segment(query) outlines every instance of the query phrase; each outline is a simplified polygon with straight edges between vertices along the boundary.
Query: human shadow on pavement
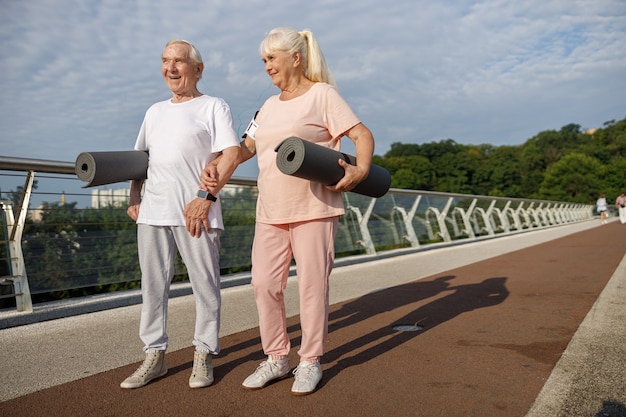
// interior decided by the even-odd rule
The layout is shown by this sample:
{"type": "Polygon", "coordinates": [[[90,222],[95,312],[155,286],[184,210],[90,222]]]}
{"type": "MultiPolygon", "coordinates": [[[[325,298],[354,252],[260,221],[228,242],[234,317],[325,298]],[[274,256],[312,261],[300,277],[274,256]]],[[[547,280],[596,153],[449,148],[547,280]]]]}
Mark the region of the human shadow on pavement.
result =
{"type": "MultiPolygon", "coordinates": [[[[408,292],[400,291],[400,295],[389,297],[384,296],[385,291],[376,292],[365,296],[343,305],[339,310],[331,311],[329,315],[329,333],[355,324],[366,320],[373,316],[392,310],[404,305],[435,296],[450,287],[447,281],[456,278],[453,276],[443,276],[434,280],[428,281],[419,281],[410,285],[418,287],[408,292]],[[376,294],[381,294],[380,298],[376,294]]],[[[239,353],[252,347],[260,345],[260,337],[256,337],[223,348],[218,356],[222,358],[239,353]]],[[[256,350],[243,357],[239,356],[231,361],[220,365],[221,371],[228,372],[238,365],[251,361],[265,360],[265,356],[260,349],[256,350]]],[[[292,352],[301,344],[301,335],[299,321],[299,317],[295,317],[298,323],[288,326],[287,330],[290,336],[292,352]]],[[[328,362],[324,354],[322,362],[328,362]]],[[[187,367],[191,367],[192,363],[190,361],[187,367]]]]}
{"type": "Polygon", "coordinates": [[[389,321],[383,326],[356,337],[324,354],[323,363],[338,362],[325,370],[323,382],[327,382],[343,369],[364,363],[387,352],[408,341],[466,312],[501,304],[510,294],[505,285],[506,277],[488,278],[478,283],[450,286],[454,276],[444,276],[430,281],[420,281],[395,287],[364,296],[342,306],[340,310],[333,313],[330,317],[344,317],[341,321],[331,323],[330,328],[336,330],[337,326],[342,327],[369,319],[383,313],[390,312],[389,321]],[[396,325],[420,325],[422,331],[394,331],[396,325]],[[419,302],[449,291],[449,294],[441,296],[425,304],[419,302]],[[415,303],[415,308],[407,313],[404,307],[415,303]],[[396,309],[406,312],[394,317],[393,313],[396,309]],[[360,350],[366,346],[371,346],[364,350],[360,350]]]}
{"type": "MultiPolygon", "coordinates": [[[[341,305],[339,309],[331,311],[329,315],[329,334],[353,326],[382,314],[416,304],[416,308],[410,312],[377,329],[353,338],[344,344],[331,350],[323,355],[322,364],[328,364],[338,360],[337,364],[325,369],[323,383],[343,369],[362,363],[382,354],[432,328],[465,312],[498,304],[509,295],[504,285],[507,278],[489,278],[480,283],[455,286],[451,286],[449,282],[457,278],[449,274],[430,280],[423,280],[371,293],[341,305]],[[398,324],[419,324],[425,328],[420,332],[396,332],[392,327],[398,324]],[[425,300],[439,296],[446,291],[451,294],[435,299],[426,305],[418,305],[425,300]],[[364,351],[354,354],[360,348],[380,340],[380,342],[364,351]]],[[[229,358],[215,367],[216,382],[235,368],[246,363],[264,360],[265,356],[260,347],[260,337],[251,337],[229,346],[224,346],[219,356],[221,360],[229,358]]],[[[299,318],[295,317],[296,322],[287,328],[291,340],[292,352],[296,351],[301,341],[299,318]]],[[[190,362],[177,371],[191,367],[190,362]]]]}
{"type": "Polygon", "coordinates": [[[598,411],[595,417],[626,417],[626,407],[623,403],[613,400],[608,400],[603,403],[602,409],[598,411]]]}

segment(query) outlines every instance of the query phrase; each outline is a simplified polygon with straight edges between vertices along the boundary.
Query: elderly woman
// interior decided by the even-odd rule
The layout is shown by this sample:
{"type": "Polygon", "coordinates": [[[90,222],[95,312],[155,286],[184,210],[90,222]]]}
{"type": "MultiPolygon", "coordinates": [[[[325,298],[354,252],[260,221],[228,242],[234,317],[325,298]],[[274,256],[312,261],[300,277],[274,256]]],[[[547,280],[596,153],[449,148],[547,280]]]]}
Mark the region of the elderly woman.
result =
{"type": "MultiPolygon", "coordinates": [[[[295,395],[305,395],[314,391],[322,376],[320,364],[327,332],[329,299],[328,294],[329,277],[334,263],[334,242],[339,218],[344,212],[341,192],[349,191],[366,178],[369,172],[374,146],[373,135],[360,121],[336,90],[331,74],[316,40],[310,31],[299,32],[286,27],[271,30],[260,46],[260,53],[267,73],[281,93],[269,98],[259,111],[241,144],[240,158],[242,162],[257,154],[259,168],[255,236],[252,251],[252,281],[258,312],[262,346],[267,358],[242,384],[246,389],[260,389],[271,381],[285,377],[290,371],[289,361],[290,341],[287,331],[283,291],[286,286],[292,256],[297,266],[302,337],[299,352],[300,361],[294,372],[295,378],[291,391],[295,395]],[[346,175],[335,185],[329,187],[281,173],[276,165],[276,148],[285,138],[295,136],[339,151],[341,138],[346,135],[356,144],[357,166],[338,160],[346,175]]],[[[207,181],[211,174],[205,168],[202,180],[207,181]]]]}

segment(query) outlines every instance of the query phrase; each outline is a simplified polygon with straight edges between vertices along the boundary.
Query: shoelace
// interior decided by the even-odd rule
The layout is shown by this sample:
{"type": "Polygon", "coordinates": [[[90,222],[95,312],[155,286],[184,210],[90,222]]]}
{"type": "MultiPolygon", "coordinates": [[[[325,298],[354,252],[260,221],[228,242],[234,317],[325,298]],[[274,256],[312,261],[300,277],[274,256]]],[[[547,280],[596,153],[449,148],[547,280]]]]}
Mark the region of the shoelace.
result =
{"type": "Polygon", "coordinates": [[[208,371],[207,362],[205,358],[202,358],[198,360],[194,360],[194,363],[192,373],[194,376],[199,373],[200,370],[205,375],[208,371]]]}
{"type": "Polygon", "coordinates": [[[143,376],[149,372],[149,371],[152,367],[157,357],[151,355],[147,357],[146,358],[142,364],[135,372],[132,376],[143,376]]]}
{"type": "Polygon", "coordinates": [[[312,378],[315,369],[315,365],[310,365],[312,366],[302,366],[304,367],[299,366],[294,369],[293,374],[293,375],[298,377],[299,379],[303,379],[308,380],[312,378]]]}
{"type": "Polygon", "coordinates": [[[256,368],[258,369],[254,372],[262,376],[271,373],[273,368],[279,368],[279,364],[274,362],[264,361],[256,368]]]}

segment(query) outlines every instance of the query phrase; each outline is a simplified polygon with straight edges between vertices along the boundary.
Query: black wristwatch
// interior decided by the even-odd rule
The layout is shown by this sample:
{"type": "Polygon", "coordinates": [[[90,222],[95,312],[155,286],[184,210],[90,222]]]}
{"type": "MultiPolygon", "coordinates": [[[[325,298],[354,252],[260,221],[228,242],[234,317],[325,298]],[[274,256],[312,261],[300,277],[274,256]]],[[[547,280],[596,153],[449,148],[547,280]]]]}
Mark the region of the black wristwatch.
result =
{"type": "Polygon", "coordinates": [[[200,198],[214,202],[217,200],[217,197],[212,194],[208,191],[200,189],[197,193],[197,197],[200,198]]]}

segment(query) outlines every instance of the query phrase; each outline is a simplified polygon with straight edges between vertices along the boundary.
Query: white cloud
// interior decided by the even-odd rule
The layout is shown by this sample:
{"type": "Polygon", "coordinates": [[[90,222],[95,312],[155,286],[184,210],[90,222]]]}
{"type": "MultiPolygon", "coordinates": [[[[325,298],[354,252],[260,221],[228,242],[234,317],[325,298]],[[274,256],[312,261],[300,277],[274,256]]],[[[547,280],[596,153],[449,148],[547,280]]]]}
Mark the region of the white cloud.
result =
{"type": "Polygon", "coordinates": [[[205,93],[224,97],[230,103],[236,127],[241,129],[267,97],[277,92],[265,74],[256,48],[267,31],[276,25],[311,29],[316,34],[344,97],[376,135],[378,154],[384,153],[393,142],[421,142],[451,138],[461,143],[520,144],[543,129],[558,129],[569,122],[595,128],[607,120],[626,117],[626,48],[626,4],[621,0],[531,0],[520,2],[498,0],[435,2],[424,0],[377,1],[373,0],[302,2],[286,4],[273,0],[205,1],[172,1],[158,0],[87,2],[72,0],[33,0],[26,2],[5,2],[0,20],[0,40],[3,44],[0,113],[1,134],[0,155],[71,161],[82,151],[130,149],[147,106],[170,96],[160,76],[160,53],[167,40],[181,37],[197,44],[205,61],[205,73],[199,87],[205,93]]]}

